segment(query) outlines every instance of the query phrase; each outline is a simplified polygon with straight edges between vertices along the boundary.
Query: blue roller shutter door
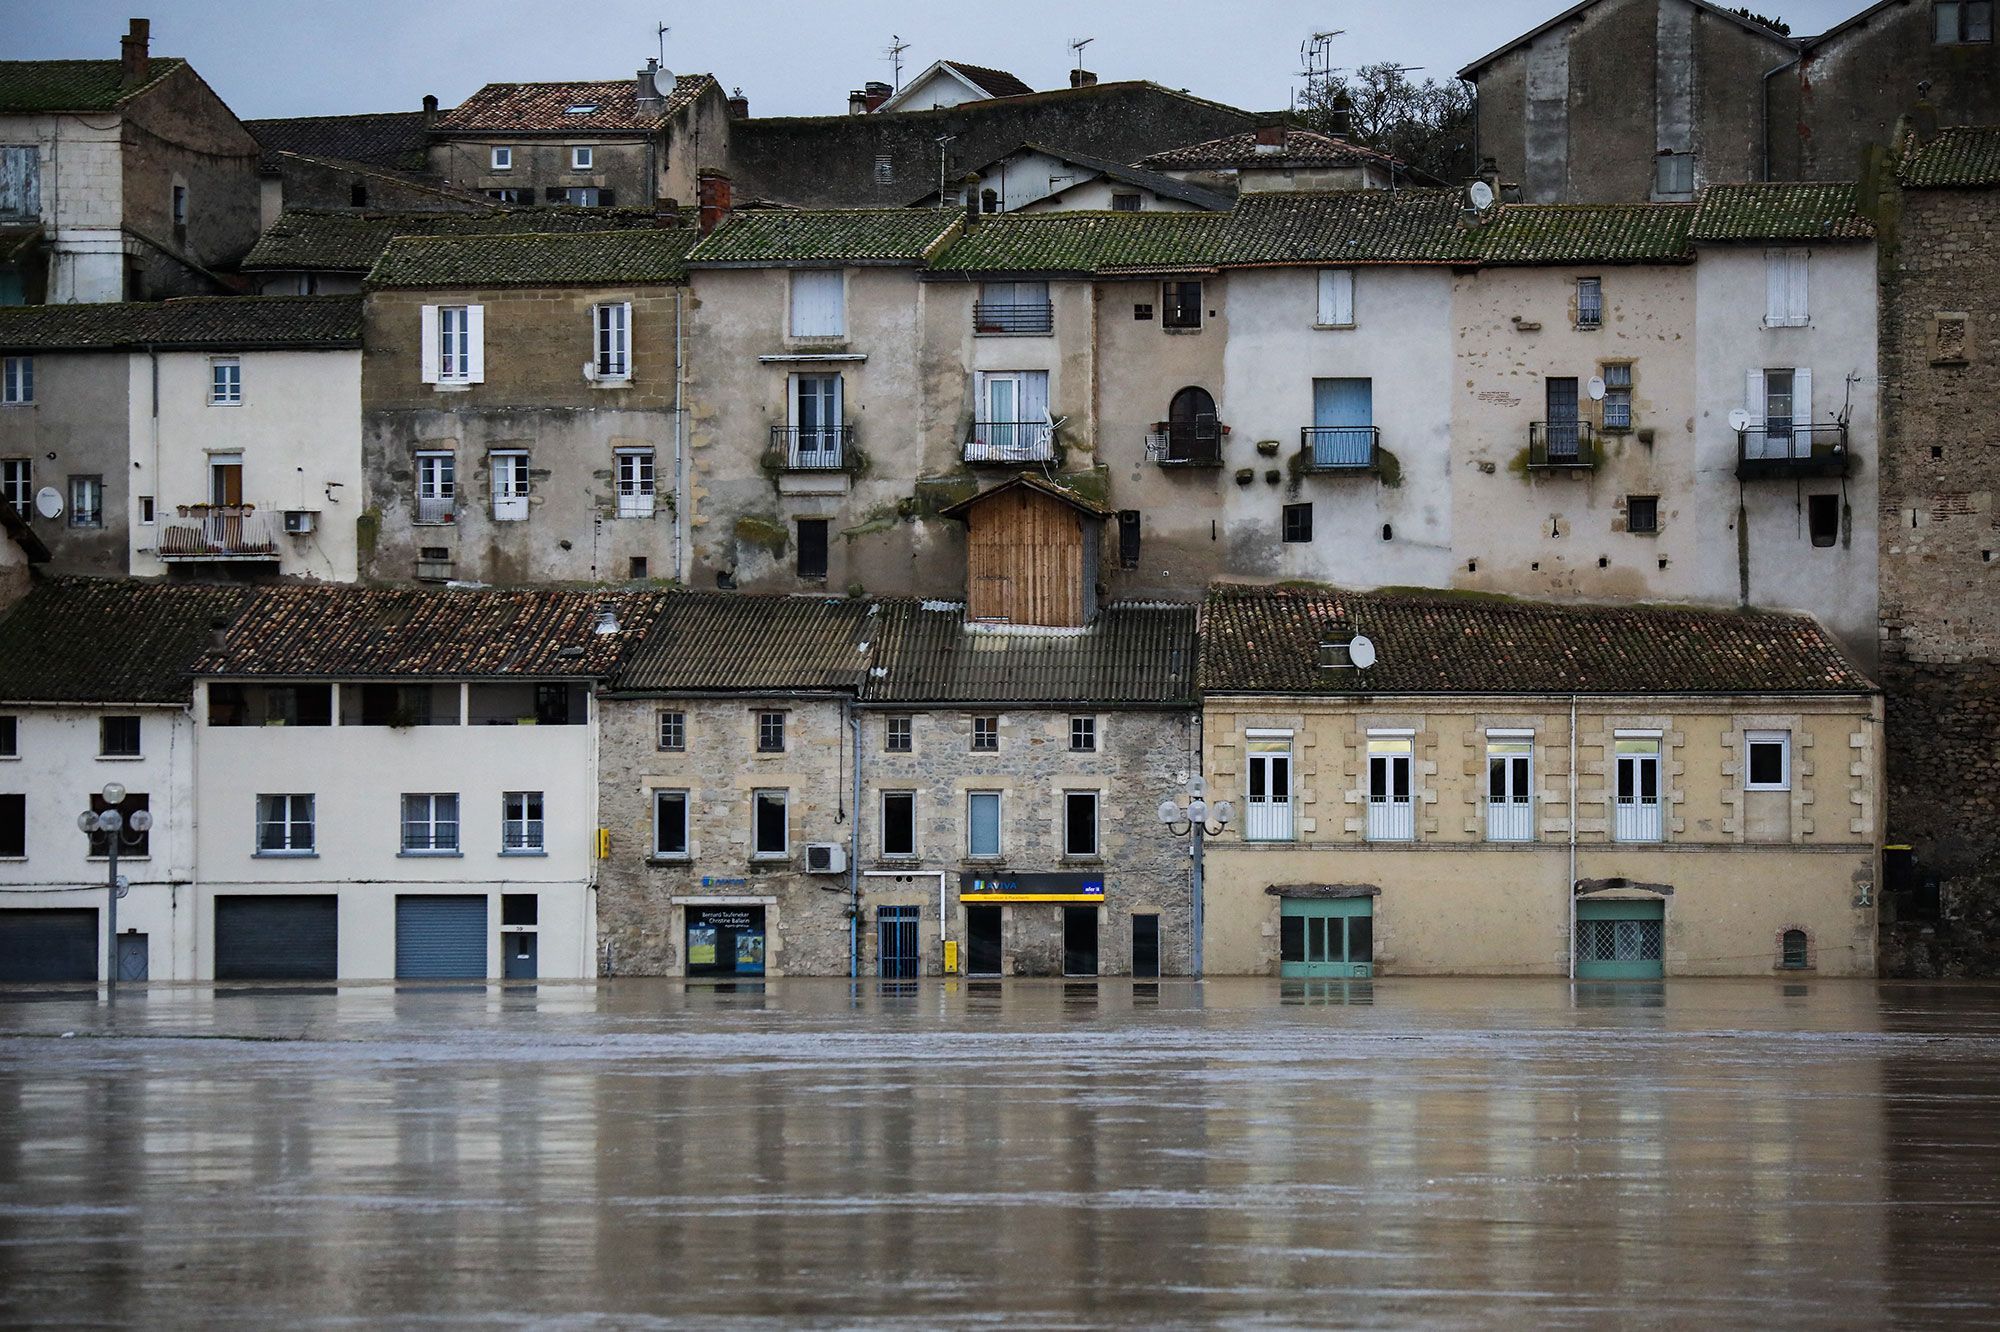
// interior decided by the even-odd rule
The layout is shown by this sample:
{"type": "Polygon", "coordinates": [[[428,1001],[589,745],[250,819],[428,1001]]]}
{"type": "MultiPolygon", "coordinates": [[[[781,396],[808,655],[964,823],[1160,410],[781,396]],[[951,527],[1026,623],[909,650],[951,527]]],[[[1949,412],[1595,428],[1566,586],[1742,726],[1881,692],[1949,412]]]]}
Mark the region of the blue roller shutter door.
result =
{"type": "Polygon", "coordinates": [[[94,909],[41,909],[0,912],[0,982],[96,982],[98,978],[98,912],[94,909]]]}
{"type": "Polygon", "coordinates": [[[338,976],[338,899],[331,895],[219,896],[215,902],[215,979],[219,981],[256,980],[332,980],[338,976]]]}
{"type": "Polygon", "coordinates": [[[398,979],[485,979],[488,975],[487,899],[479,896],[403,895],[396,898],[396,975],[398,979]]]}

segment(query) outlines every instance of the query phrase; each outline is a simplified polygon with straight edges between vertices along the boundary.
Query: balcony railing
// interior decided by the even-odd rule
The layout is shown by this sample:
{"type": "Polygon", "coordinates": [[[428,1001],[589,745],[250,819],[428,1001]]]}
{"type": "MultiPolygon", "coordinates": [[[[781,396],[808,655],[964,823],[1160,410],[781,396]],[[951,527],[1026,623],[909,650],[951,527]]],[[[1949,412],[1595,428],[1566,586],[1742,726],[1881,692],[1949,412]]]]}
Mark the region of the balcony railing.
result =
{"type": "Polygon", "coordinates": [[[974,305],[974,325],[976,334],[1046,334],[1053,330],[1053,302],[1027,303],[996,303],[977,301],[974,305]]]}
{"type": "Polygon", "coordinates": [[[456,513],[456,494],[417,496],[415,523],[429,525],[454,523],[456,513]]]}
{"type": "Polygon", "coordinates": [[[1413,804],[1410,800],[1371,797],[1367,809],[1366,836],[1369,841],[1408,841],[1414,838],[1413,804]]]}
{"type": "Polygon", "coordinates": [[[1499,842],[1524,842],[1533,840],[1533,813],[1531,804],[1525,800],[1492,800],[1487,805],[1487,840],[1499,842]]]}
{"type": "Polygon", "coordinates": [[[1657,842],[1661,840],[1662,830],[1661,808],[1657,799],[1632,801],[1618,801],[1614,807],[1614,840],[1621,842],[1657,842]]]}
{"type": "Polygon", "coordinates": [[[1274,797],[1246,802],[1243,836],[1250,841],[1289,841],[1293,839],[1292,807],[1288,797],[1274,797]]]}
{"type": "Polygon", "coordinates": [[[788,470],[813,471],[841,470],[847,463],[854,427],[843,425],[830,427],[791,427],[775,426],[771,428],[771,445],[781,465],[788,470]]]}
{"type": "Polygon", "coordinates": [[[967,463],[1008,465],[1052,461],[1054,457],[1054,426],[1048,422],[997,422],[975,421],[965,444],[964,459],[967,463]]]}
{"type": "Polygon", "coordinates": [[[1849,475],[1851,466],[1847,423],[1835,421],[1829,422],[1754,425],[1738,433],[1739,457],[1736,475],[1741,480],[1789,477],[1839,477],[1849,475]]]}
{"type": "Polygon", "coordinates": [[[269,516],[248,505],[178,505],[175,516],[162,521],[158,554],[163,561],[274,561],[280,557],[269,516]]]}
{"type": "Polygon", "coordinates": [[[1147,432],[1144,455],[1148,461],[1162,466],[1189,467],[1219,467],[1222,463],[1220,431],[1216,426],[1197,424],[1170,424],[1165,428],[1147,432]]]}
{"type": "Polygon", "coordinates": [[[1589,422],[1535,422],[1530,425],[1529,453],[1527,464],[1530,468],[1562,469],[1595,467],[1598,460],[1596,430],[1589,422]]]}
{"type": "Polygon", "coordinates": [[[1344,473],[1373,471],[1377,466],[1380,440],[1380,428],[1371,426],[1310,426],[1301,429],[1301,454],[1306,471],[1318,473],[1344,473]]]}

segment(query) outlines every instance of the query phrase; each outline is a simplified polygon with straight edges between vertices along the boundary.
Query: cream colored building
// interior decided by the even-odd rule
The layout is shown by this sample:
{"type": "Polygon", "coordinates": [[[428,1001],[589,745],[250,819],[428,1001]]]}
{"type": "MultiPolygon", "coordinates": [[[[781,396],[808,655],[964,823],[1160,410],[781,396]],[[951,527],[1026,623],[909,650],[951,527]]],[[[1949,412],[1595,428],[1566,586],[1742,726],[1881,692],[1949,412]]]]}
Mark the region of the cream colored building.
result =
{"type": "Polygon", "coordinates": [[[1234,818],[1206,850],[1206,970],[1210,973],[1345,976],[1416,974],[1548,975],[1611,979],[1705,975],[1873,975],[1882,753],[1880,696],[1813,621],[1779,614],[1538,605],[1452,596],[1226,587],[1211,593],[1203,613],[1203,734],[1210,799],[1234,802],[1234,818]]]}

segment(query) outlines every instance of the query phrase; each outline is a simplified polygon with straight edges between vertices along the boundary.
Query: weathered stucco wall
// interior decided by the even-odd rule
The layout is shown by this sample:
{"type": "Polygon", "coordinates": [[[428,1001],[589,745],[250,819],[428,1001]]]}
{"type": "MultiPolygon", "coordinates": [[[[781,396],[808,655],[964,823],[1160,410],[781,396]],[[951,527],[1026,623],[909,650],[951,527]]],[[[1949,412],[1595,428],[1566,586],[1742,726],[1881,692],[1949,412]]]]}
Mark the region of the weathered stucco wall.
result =
{"type": "Polygon", "coordinates": [[[112,575],[126,571],[128,518],[133,504],[127,453],[132,395],[145,378],[144,359],[123,352],[35,354],[35,402],[0,406],[0,457],[28,460],[33,491],[51,487],[63,497],[64,511],[56,518],[45,518],[32,505],[26,518],[53,558],[42,568],[53,573],[112,575]],[[69,504],[69,477],[99,475],[105,484],[101,526],[75,527],[69,504]]]}
{"type": "Polygon", "coordinates": [[[139,289],[126,291],[128,300],[216,292],[216,282],[177,259],[228,273],[256,241],[260,228],[259,146],[237,118],[191,68],[183,68],[146,94],[123,107],[121,165],[124,226],[153,243],[127,246],[139,273],[139,289]],[[185,222],[177,227],[173,213],[173,189],[177,185],[187,188],[185,222]]]}

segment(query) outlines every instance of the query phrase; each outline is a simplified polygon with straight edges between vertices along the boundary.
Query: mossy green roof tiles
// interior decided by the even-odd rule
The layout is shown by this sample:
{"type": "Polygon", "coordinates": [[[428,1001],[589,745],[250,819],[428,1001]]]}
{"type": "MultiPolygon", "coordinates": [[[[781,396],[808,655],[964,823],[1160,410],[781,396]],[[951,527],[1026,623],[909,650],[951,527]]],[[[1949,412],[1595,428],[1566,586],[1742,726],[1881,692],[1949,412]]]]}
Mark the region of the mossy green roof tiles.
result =
{"type": "Polygon", "coordinates": [[[189,666],[209,645],[212,624],[231,621],[252,592],[241,586],[165,583],[131,579],[56,577],[39,580],[30,594],[0,617],[0,702],[166,704],[184,703],[190,698],[189,666]]]}
{"type": "Polygon", "coordinates": [[[1900,183],[1909,188],[1980,188],[2000,185],[2000,126],[1963,126],[1944,129],[1931,141],[1918,147],[1906,156],[1899,170],[1900,183]]]}
{"type": "Polygon", "coordinates": [[[1853,183],[1777,182],[1710,186],[1701,196],[1689,234],[1697,242],[1866,240],[1873,236],[1873,225],[1857,211],[1857,189],[1853,183]]]}
{"type": "Polygon", "coordinates": [[[398,238],[390,242],[366,280],[373,288],[505,287],[510,286],[584,286],[637,283],[675,283],[684,279],[683,261],[697,234],[691,227],[552,235],[536,234],[398,238]]]}
{"type": "Polygon", "coordinates": [[[220,350],[271,348],[349,348],[361,345],[363,299],[357,295],[294,297],[189,297],[160,302],[124,302],[0,307],[0,350],[77,350],[209,348],[220,350]]]}
{"type": "Polygon", "coordinates": [[[1510,204],[1497,209],[1475,227],[1473,238],[1481,265],[1529,265],[1551,263],[1685,263],[1693,258],[1687,239],[1696,206],[1688,204],[1534,205],[1510,204]]]}
{"type": "Polygon", "coordinates": [[[241,265],[247,271],[319,270],[367,273],[393,238],[407,236],[427,236],[589,232],[650,229],[656,225],[653,213],[642,209],[594,209],[555,207],[511,209],[494,208],[474,211],[369,212],[332,209],[288,209],[267,228],[241,265]]]}
{"type": "Polygon", "coordinates": [[[963,224],[958,209],[887,209],[745,210],[734,213],[688,255],[689,266],[772,265],[830,263],[859,264],[916,264],[926,259],[963,224]]]}
{"type": "Polygon", "coordinates": [[[155,57],[150,60],[144,81],[131,86],[124,85],[122,61],[115,59],[0,61],[0,113],[17,114],[108,111],[149,90],[183,68],[187,62],[178,58],[155,57]]]}
{"type": "Polygon", "coordinates": [[[984,272],[1096,273],[1118,268],[1211,266],[1222,252],[1231,213],[1148,213],[1075,211],[1043,214],[1005,214],[986,218],[951,241],[933,260],[928,268],[941,273],[984,272]]]}

